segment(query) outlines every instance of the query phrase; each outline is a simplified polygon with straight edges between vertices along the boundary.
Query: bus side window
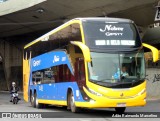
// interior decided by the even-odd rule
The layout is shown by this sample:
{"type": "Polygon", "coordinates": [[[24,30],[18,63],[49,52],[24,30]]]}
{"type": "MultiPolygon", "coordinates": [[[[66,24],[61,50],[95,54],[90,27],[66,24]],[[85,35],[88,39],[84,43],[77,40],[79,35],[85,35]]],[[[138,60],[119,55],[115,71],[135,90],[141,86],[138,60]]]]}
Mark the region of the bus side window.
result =
{"type": "Polygon", "coordinates": [[[84,60],[81,58],[80,57],[79,64],[79,79],[81,80],[85,80],[85,73],[84,60]]]}
{"type": "Polygon", "coordinates": [[[78,80],[85,80],[85,71],[84,62],[83,58],[76,58],[75,68],[77,68],[75,70],[77,71],[76,76],[78,80]]]}
{"type": "Polygon", "coordinates": [[[50,68],[49,68],[45,70],[44,70],[43,74],[44,72],[44,79],[43,77],[44,83],[55,83],[55,68],[57,67],[52,67],[50,68]]]}
{"type": "Polygon", "coordinates": [[[56,82],[58,79],[58,68],[59,67],[56,66],[52,67],[53,73],[54,82],[56,82]]]}
{"type": "Polygon", "coordinates": [[[85,84],[85,73],[84,60],[83,58],[76,58],[75,67],[75,74],[76,80],[80,88],[82,88],[85,84]]]}
{"type": "Polygon", "coordinates": [[[65,64],[63,69],[64,73],[63,71],[64,76],[63,74],[64,80],[65,81],[67,82],[71,80],[70,79],[71,74],[69,69],[67,65],[65,64]]]}
{"type": "Polygon", "coordinates": [[[63,82],[63,78],[64,80],[63,75],[63,65],[59,65],[58,68],[59,66],[59,78],[58,82],[63,82]]]}
{"type": "Polygon", "coordinates": [[[32,80],[33,84],[41,84],[43,80],[43,72],[39,71],[35,71],[37,72],[33,72],[32,75],[32,80]]]}
{"type": "Polygon", "coordinates": [[[33,84],[36,84],[36,80],[33,76],[32,80],[33,84]]]}

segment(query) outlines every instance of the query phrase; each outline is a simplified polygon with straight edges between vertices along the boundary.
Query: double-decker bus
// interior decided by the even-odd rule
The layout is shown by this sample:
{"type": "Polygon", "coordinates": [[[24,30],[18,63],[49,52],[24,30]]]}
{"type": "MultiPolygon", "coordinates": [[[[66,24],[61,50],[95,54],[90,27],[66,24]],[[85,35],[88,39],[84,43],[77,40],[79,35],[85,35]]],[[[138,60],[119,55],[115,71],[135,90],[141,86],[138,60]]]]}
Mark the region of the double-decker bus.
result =
{"type": "Polygon", "coordinates": [[[127,107],[142,106],[146,105],[146,89],[145,70],[144,47],[151,49],[153,56],[153,60],[155,63],[158,59],[158,50],[152,46],[142,42],[136,26],[132,20],[116,18],[103,18],[98,17],[94,18],[76,18],[65,23],[26,45],[24,48],[23,69],[23,81],[24,101],[30,101],[33,107],[41,108],[45,105],[52,105],[65,106],[73,112],[78,112],[80,108],[115,108],[116,111],[123,113],[127,107]]]}

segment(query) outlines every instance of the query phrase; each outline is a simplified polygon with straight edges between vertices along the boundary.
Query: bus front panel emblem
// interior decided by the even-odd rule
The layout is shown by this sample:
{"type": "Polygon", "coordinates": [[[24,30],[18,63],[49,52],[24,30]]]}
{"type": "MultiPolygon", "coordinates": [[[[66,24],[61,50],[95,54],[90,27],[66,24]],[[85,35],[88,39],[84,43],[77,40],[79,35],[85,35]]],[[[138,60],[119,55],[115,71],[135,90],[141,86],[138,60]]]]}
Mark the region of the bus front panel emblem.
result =
{"type": "Polygon", "coordinates": [[[122,93],[119,95],[122,97],[125,95],[122,93]]]}

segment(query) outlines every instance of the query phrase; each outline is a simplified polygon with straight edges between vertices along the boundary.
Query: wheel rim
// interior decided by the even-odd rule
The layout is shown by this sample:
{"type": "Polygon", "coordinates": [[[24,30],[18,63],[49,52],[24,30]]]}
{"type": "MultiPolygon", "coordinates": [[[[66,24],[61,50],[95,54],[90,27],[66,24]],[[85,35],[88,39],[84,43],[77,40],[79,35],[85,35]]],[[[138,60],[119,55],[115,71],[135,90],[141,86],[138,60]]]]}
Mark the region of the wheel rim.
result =
{"type": "Polygon", "coordinates": [[[31,96],[31,104],[33,107],[34,101],[34,96],[31,96]]]}
{"type": "Polygon", "coordinates": [[[70,105],[72,113],[73,112],[75,112],[75,103],[73,94],[71,94],[70,105]]]}
{"type": "Polygon", "coordinates": [[[38,106],[38,104],[37,95],[35,99],[36,105],[37,108],[38,106]]]}
{"type": "Polygon", "coordinates": [[[72,94],[71,99],[71,106],[73,109],[74,105],[74,98],[72,94]]]}

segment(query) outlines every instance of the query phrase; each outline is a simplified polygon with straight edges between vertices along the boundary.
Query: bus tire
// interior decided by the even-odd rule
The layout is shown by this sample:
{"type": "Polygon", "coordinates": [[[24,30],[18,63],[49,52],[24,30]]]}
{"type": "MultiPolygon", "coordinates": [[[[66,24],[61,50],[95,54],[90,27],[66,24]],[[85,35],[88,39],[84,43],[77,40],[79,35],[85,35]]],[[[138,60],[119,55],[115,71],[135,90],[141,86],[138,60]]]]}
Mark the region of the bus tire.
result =
{"type": "Polygon", "coordinates": [[[31,93],[30,98],[30,102],[32,107],[35,107],[34,95],[31,93]]]}
{"type": "Polygon", "coordinates": [[[42,108],[42,104],[38,103],[37,94],[35,91],[34,98],[34,107],[37,108],[42,108]]]}
{"type": "Polygon", "coordinates": [[[69,102],[70,100],[69,104],[71,111],[71,112],[76,113],[80,111],[80,108],[78,106],[77,108],[75,104],[74,97],[72,90],[69,95],[69,102]]]}
{"type": "Polygon", "coordinates": [[[125,112],[126,107],[116,107],[115,109],[116,113],[117,113],[121,114],[125,112]]]}

